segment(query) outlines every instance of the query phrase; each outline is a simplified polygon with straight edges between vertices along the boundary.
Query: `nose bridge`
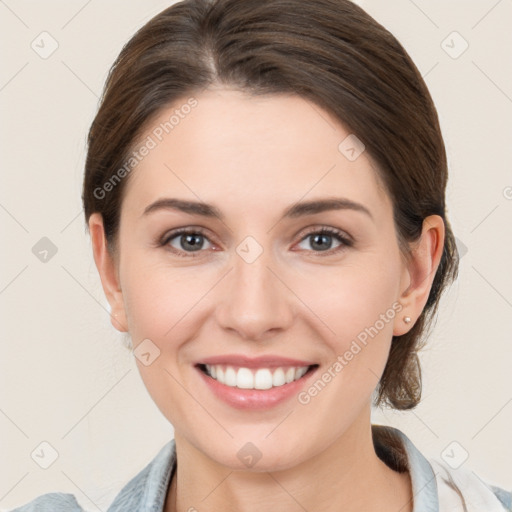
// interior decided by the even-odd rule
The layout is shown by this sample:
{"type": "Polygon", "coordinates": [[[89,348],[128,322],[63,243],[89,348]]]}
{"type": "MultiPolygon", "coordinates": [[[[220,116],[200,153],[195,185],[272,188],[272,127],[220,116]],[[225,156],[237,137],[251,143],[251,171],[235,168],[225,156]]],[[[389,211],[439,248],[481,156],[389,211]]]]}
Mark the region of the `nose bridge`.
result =
{"type": "Polygon", "coordinates": [[[233,271],[229,273],[227,290],[220,303],[217,313],[222,328],[236,330],[241,337],[255,340],[261,338],[267,331],[285,328],[292,318],[290,299],[287,289],[276,276],[275,264],[270,248],[263,248],[253,237],[249,237],[240,243],[233,255],[233,271]]]}

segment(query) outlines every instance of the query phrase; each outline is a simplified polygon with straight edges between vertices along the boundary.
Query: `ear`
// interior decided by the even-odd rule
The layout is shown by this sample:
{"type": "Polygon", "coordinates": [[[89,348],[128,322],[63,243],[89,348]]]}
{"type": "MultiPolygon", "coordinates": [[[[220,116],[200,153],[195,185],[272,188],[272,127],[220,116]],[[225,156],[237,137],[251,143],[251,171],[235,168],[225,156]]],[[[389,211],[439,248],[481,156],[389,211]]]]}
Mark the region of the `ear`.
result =
{"type": "Polygon", "coordinates": [[[424,219],[422,227],[422,233],[420,239],[411,246],[411,254],[410,259],[404,266],[400,286],[401,294],[398,300],[404,307],[395,323],[393,335],[398,336],[402,335],[409,331],[418,317],[420,316],[427,301],[444,249],[445,228],[443,220],[439,215],[431,215],[424,219]],[[403,322],[404,317],[410,317],[412,322],[408,323],[403,322]]]}
{"type": "Polygon", "coordinates": [[[106,297],[111,307],[111,323],[119,332],[128,332],[123,298],[118,275],[116,262],[108,250],[107,246],[102,217],[100,213],[93,213],[89,219],[89,229],[91,238],[94,260],[99,273],[103,289],[106,297]]]}

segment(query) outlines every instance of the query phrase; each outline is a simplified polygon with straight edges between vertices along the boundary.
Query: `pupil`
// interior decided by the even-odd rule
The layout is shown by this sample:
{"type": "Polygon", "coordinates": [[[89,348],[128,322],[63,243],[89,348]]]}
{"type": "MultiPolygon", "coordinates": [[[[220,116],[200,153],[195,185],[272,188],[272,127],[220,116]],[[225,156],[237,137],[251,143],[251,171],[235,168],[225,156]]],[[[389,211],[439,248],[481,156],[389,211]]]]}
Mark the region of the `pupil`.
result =
{"type": "MultiPolygon", "coordinates": [[[[185,244],[186,245],[188,244],[193,250],[197,250],[200,245],[201,245],[201,241],[202,235],[201,235],[188,234],[184,235],[186,241],[185,244]]],[[[182,244],[183,247],[186,248],[183,243],[182,244]]]]}
{"type": "Polygon", "coordinates": [[[327,250],[330,246],[330,244],[325,240],[330,238],[330,235],[320,234],[318,234],[313,236],[313,245],[317,245],[317,247],[321,250],[327,250]],[[320,240],[326,243],[323,245],[319,245],[322,243],[316,241],[320,240]]]}

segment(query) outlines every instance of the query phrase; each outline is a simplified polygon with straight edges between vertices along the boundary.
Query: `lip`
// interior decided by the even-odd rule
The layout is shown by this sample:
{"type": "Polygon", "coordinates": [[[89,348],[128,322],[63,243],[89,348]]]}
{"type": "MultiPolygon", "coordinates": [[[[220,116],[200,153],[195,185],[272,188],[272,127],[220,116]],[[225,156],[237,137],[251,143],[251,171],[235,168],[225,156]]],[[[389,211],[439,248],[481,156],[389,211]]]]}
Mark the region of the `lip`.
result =
{"type": "Polygon", "coordinates": [[[295,366],[295,367],[310,366],[317,364],[315,361],[310,361],[294,359],[286,357],[282,357],[277,355],[267,355],[255,357],[254,358],[243,355],[231,354],[215,356],[196,361],[195,366],[202,364],[215,365],[223,364],[232,366],[250,368],[273,368],[295,366]]]}
{"type": "MultiPolygon", "coordinates": [[[[244,389],[225,385],[219,382],[202,371],[199,364],[194,367],[200,377],[214,395],[225,403],[237,409],[244,410],[262,410],[269,409],[287,401],[294,397],[303,389],[307,386],[309,381],[319,368],[317,364],[299,379],[283,385],[264,390],[250,389],[244,389]]],[[[204,364],[222,364],[227,360],[222,358],[222,363],[206,363],[206,359],[204,364]]],[[[302,362],[296,366],[310,366],[302,362]]],[[[261,358],[258,358],[258,364],[261,364],[261,358]]],[[[240,358],[237,358],[237,362],[240,362],[240,358]]],[[[250,361],[255,362],[255,358],[250,361]]]]}

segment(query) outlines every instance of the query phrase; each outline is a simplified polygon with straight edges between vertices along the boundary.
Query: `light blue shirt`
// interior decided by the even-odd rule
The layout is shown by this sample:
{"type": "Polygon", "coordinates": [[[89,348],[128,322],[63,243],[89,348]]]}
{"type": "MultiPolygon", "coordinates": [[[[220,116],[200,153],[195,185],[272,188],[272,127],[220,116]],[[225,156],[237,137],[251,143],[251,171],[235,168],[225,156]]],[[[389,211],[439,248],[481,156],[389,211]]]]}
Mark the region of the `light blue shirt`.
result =
{"type": "MultiPolygon", "coordinates": [[[[454,469],[445,463],[435,460],[428,461],[402,432],[395,428],[372,424],[372,430],[376,452],[386,464],[394,469],[404,465],[409,472],[412,484],[413,500],[413,512],[512,512],[512,493],[498,487],[485,483],[470,470],[461,468],[454,469]]],[[[163,446],[153,460],[124,486],[108,508],[107,512],[162,512],[170,482],[176,468],[176,456],[175,441],[171,440],[163,446]]],[[[72,494],[56,492],[42,495],[25,505],[10,512],[85,512],[72,494]]]]}

